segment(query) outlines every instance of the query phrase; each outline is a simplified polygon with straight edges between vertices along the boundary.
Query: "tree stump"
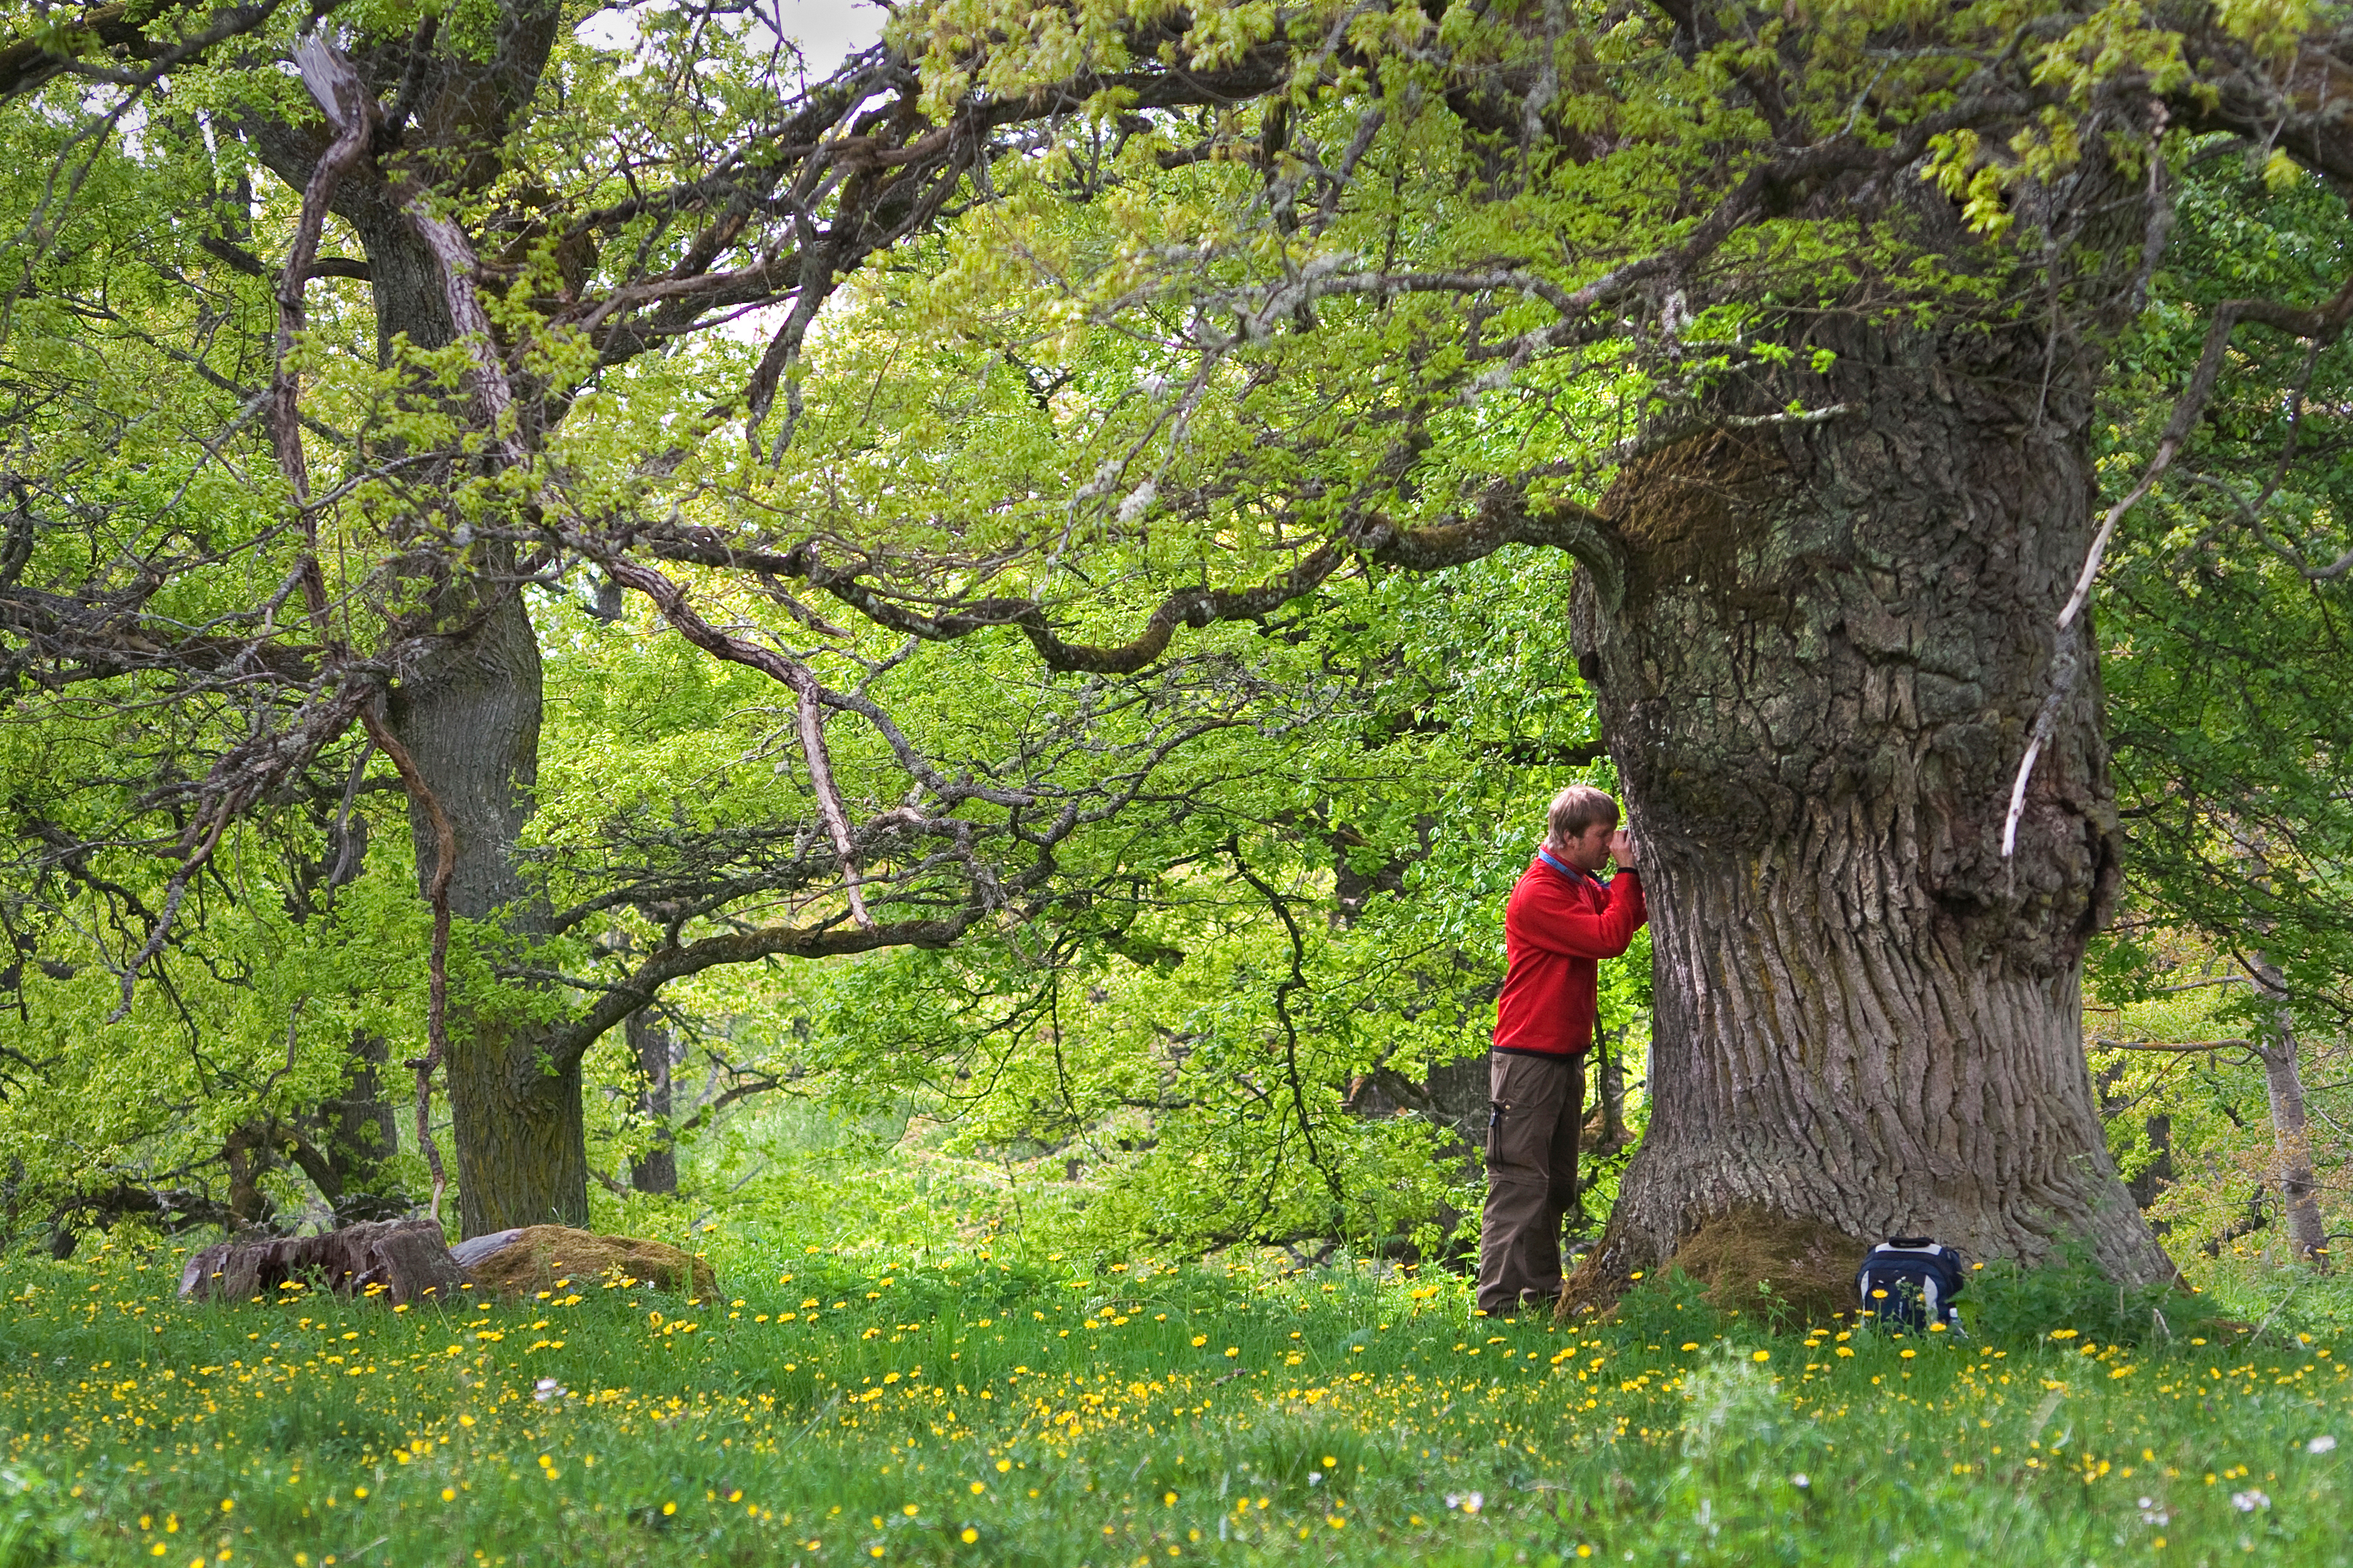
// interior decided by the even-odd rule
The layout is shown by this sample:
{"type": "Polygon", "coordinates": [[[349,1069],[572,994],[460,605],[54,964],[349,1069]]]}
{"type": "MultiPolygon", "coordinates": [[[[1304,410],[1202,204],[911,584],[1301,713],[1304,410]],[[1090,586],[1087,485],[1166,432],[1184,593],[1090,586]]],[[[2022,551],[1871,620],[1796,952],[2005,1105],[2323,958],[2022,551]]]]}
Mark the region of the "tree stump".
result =
{"type": "Polygon", "coordinates": [[[322,1283],[337,1294],[364,1298],[382,1297],[397,1305],[423,1299],[447,1300],[470,1279],[451,1255],[441,1226],[433,1220],[410,1219],[358,1224],[316,1236],[224,1242],[196,1253],[184,1269],[179,1293],[185,1300],[238,1302],[274,1293],[286,1282],[322,1283]]]}

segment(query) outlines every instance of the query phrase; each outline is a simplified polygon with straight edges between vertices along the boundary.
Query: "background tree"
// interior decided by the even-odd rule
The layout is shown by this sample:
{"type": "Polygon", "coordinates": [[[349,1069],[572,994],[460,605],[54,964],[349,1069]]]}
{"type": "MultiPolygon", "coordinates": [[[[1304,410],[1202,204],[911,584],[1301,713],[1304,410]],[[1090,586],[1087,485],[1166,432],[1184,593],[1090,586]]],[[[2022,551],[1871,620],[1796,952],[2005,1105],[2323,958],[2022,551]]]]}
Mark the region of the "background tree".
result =
{"type": "MultiPolygon", "coordinates": [[[[137,279],[145,313],[129,321],[102,302],[90,343],[132,342],[209,390],[173,414],[206,432],[193,452],[166,462],[184,485],[85,501],[75,464],[138,462],[120,424],[80,401],[25,430],[15,625],[25,678],[56,689],[91,679],[143,681],[189,729],[171,777],[119,803],[128,813],[174,810],[174,869],[157,900],[114,903],[144,934],[108,955],[125,1004],[234,826],[357,727],[407,793],[419,885],[435,910],[429,1038],[416,1070],[448,1075],[466,1228],[585,1215],[578,1060],[588,1046],[670,981],[718,963],[942,940],[1023,900],[1050,878],[1053,847],[1134,795],[1155,761],[1227,718],[1171,719],[1123,742],[1099,723],[1080,746],[1095,776],[1033,792],[1022,752],[1069,756],[1071,738],[1039,734],[955,778],[911,745],[865,691],[833,690],[803,660],[712,627],[658,569],[611,556],[604,531],[632,524],[689,368],[671,353],[645,387],[624,387],[632,362],[765,302],[789,305],[786,332],[744,395],[765,415],[783,366],[837,276],[927,219],[992,143],[990,116],[900,156],[910,116],[851,114],[871,94],[911,98],[912,73],[881,50],[807,91],[773,35],[745,42],[699,14],[649,16],[642,73],[573,43],[558,6],[528,4],[449,25],[433,8],[371,16],[332,42],[268,13],[168,46],[111,26],[25,40],[11,52],[18,90],[73,93],[91,77],[117,89],[100,120],[21,121],[38,188],[19,245],[36,282],[13,301],[22,317],[52,293],[81,307],[137,279]],[[522,845],[538,783],[546,668],[527,598],[562,584],[589,558],[654,598],[709,653],[754,668],[789,691],[802,793],[824,829],[665,831],[616,857],[643,885],[598,888],[566,910],[525,879],[522,845]],[[535,943],[633,902],[668,940],[575,1017],[556,992],[449,994],[446,952],[454,921],[497,943],[535,943]],[[837,710],[879,726],[903,784],[881,792],[872,824],[851,823],[822,723],[837,710]],[[882,929],[859,858],[929,839],[909,866],[908,918],[882,929]],[[731,901],[832,888],[806,926],[702,925],[731,901]],[[551,437],[584,392],[615,391],[620,415],[559,455],[551,437]],[[87,199],[110,183],[145,184],[165,222],[131,242],[121,209],[87,199]],[[364,284],[347,310],[312,322],[305,286],[320,277],[364,284]],[[201,482],[238,498],[191,534],[183,520],[201,482]],[[152,116],[141,147],[109,140],[133,109],[152,116]],[[282,267],[258,258],[257,220],[287,249],[282,267]],[[1002,815],[984,823],[936,820],[973,800],[1002,815]],[[291,56],[309,101],[265,65],[291,56]],[[1000,837],[1026,865],[991,865],[983,853],[1000,837]],[[320,258],[331,226],[361,254],[320,258]],[[251,183],[264,167],[283,184],[274,203],[251,183]],[[94,578],[73,563],[86,547],[107,563],[94,578]],[[235,694],[238,722],[205,728],[235,694]]],[[[1217,707],[1216,678],[1159,671],[1106,706],[1129,707],[1149,689],[1217,707]]],[[[547,981],[548,956],[507,947],[510,977],[547,981]]],[[[849,649],[847,668],[866,687],[899,659],[849,649]]],[[[117,398],[101,358],[73,385],[117,398]]]]}
{"type": "MultiPolygon", "coordinates": [[[[2308,1041],[2345,1036],[2353,952],[2345,880],[2353,863],[2353,737],[2338,690],[2347,659],[2346,453],[2337,418],[2348,350],[2332,325],[2304,332],[2261,318],[2233,340],[2242,372],[2221,379],[2167,478],[2120,531],[2105,596],[2110,705],[2130,873],[2126,919],[2102,966],[2104,994],[2121,1005],[2206,991],[2195,1026],[2149,1042],[2176,1047],[2219,1037],[2243,1042],[2210,1056],[2180,1087],[2193,1102],[2231,1077],[2212,1058],[2247,1060],[2259,1069],[2261,1107],[2246,1107],[2271,1142],[2264,1186],[2298,1256],[2315,1257],[2328,1242],[2315,1152],[2329,1143],[2325,1110],[2306,1095],[2308,1041]]],[[[2262,300],[2325,300],[2340,292],[2346,216],[2340,196],[2319,183],[2263,169],[2219,137],[2198,147],[2182,181],[2176,237],[2111,398],[2110,473],[2135,471],[2162,438],[2166,404],[2155,392],[2192,377],[2210,319],[2262,300]]],[[[2248,1183],[2235,1171],[2225,1223],[2243,1222],[2248,1183]]],[[[2170,1110],[2177,1094],[2168,1088],[2147,1101],[2170,1110]]]]}

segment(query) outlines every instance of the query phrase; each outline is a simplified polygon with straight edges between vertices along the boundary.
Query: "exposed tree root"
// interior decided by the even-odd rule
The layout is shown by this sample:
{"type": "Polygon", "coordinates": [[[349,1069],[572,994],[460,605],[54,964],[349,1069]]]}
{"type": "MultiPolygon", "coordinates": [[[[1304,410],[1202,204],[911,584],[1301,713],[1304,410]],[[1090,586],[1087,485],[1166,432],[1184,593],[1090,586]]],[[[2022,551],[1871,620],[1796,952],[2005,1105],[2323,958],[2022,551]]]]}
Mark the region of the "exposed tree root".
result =
{"type": "MultiPolygon", "coordinates": [[[[1679,1268],[1704,1288],[1709,1304],[1725,1311],[1741,1310],[1799,1323],[1821,1321],[1854,1308],[1855,1275],[1868,1245],[1816,1221],[1799,1220],[1743,1205],[1708,1219],[1679,1246],[1659,1272],[1679,1268]]],[[[1609,1311],[1634,1282],[1631,1275],[1606,1269],[1599,1260],[1622,1254],[1609,1247],[1606,1236],[1566,1281],[1557,1314],[1561,1318],[1609,1311]]]]}

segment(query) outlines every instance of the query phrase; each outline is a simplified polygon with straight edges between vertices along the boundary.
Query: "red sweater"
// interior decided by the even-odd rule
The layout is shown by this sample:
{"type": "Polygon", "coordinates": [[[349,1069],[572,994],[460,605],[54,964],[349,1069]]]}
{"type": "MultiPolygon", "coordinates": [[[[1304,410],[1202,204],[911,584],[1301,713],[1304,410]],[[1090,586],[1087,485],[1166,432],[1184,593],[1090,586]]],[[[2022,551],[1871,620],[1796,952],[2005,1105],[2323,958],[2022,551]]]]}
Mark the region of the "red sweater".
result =
{"type": "Polygon", "coordinates": [[[1521,878],[1508,901],[1505,917],[1507,972],[1500,994],[1493,1044],[1499,1049],[1553,1055],[1573,1055],[1586,1050],[1592,1042],[1598,1007],[1598,960],[1622,955],[1647,917],[1640,879],[1632,868],[1622,868],[1608,885],[1584,875],[1563,872],[1538,857],[1521,878]]]}

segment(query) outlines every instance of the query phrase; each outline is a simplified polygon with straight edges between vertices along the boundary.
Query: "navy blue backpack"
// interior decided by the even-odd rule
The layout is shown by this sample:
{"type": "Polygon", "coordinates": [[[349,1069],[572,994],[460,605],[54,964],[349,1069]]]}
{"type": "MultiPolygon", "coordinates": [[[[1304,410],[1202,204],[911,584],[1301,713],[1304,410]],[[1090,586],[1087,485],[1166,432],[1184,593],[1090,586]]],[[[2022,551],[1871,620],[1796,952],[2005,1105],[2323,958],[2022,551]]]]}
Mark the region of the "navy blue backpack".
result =
{"type": "Polygon", "coordinates": [[[1882,1326],[1925,1331],[1932,1324],[1941,1324],[1957,1332],[1960,1324],[1953,1300],[1963,1290],[1967,1277],[1959,1252],[1925,1237],[1895,1237],[1871,1247],[1858,1270],[1857,1284],[1861,1306],[1868,1321],[1882,1326]]]}

